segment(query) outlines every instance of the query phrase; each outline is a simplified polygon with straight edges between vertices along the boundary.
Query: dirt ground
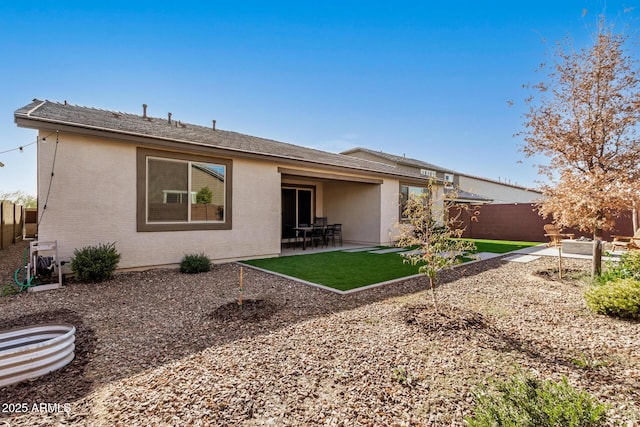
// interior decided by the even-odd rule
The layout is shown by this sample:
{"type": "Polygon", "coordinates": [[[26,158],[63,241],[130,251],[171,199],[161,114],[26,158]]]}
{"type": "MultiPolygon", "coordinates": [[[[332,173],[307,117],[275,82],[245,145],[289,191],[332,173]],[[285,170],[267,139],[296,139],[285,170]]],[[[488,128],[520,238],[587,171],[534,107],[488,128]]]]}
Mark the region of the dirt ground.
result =
{"type": "MultiPolygon", "coordinates": [[[[425,280],[413,279],[348,295],[340,295],[244,267],[243,306],[238,306],[238,264],[216,265],[211,272],[187,276],[173,270],[120,273],[112,280],[97,284],[70,282],[63,289],[0,298],[0,330],[43,322],[66,322],[77,327],[76,357],[68,366],[38,379],[0,388],[0,426],[58,425],[73,426],[185,425],[246,426],[268,425],[391,426],[460,426],[473,411],[473,389],[491,378],[505,378],[520,370],[545,379],[559,380],[563,377],[609,405],[609,425],[640,425],[640,324],[592,314],[586,309],[582,296],[585,284],[575,278],[589,271],[589,261],[564,260],[571,278],[560,281],[552,272],[557,260],[547,257],[528,263],[505,262],[498,258],[442,272],[437,292],[440,314],[435,315],[425,280]]],[[[23,244],[0,252],[0,284],[8,283],[21,263],[23,244]]]]}

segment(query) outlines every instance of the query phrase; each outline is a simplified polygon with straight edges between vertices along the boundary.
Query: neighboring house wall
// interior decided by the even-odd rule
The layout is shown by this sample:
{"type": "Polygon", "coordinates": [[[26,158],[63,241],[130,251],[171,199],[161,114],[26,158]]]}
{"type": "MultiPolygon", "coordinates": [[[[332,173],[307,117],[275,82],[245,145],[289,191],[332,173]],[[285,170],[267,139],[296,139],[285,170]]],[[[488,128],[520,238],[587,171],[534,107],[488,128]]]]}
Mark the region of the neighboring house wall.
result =
{"type": "Polygon", "coordinates": [[[350,156],[386,164],[397,167],[399,171],[421,174],[421,171],[424,169],[436,172],[436,178],[440,180],[445,180],[445,174],[449,175],[453,175],[453,184],[457,184],[458,180],[458,176],[452,172],[445,172],[434,165],[430,166],[422,166],[424,167],[415,166],[399,163],[390,159],[364,151],[354,151],[347,154],[350,156]]]}
{"type": "Polygon", "coordinates": [[[504,184],[496,183],[462,175],[459,175],[459,186],[462,190],[477,194],[493,199],[493,203],[530,203],[542,198],[542,194],[538,192],[532,191],[522,188],[514,187],[504,184]]]}
{"type": "Polygon", "coordinates": [[[224,205],[224,183],[221,179],[202,171],[194,168],[193,173],[194,188],[199,188],[208,187],[212,194],[211,204],[216,205],[224,205]]]}
{"type": "Polygon", "coordinates": [[[202,252],[217,261],[263,256],[274,256],[280,252],[280,198],[281,178],[276,165],[256,160],[234,159],[232,180],[233,196],[232,229],[153,232],[138,232],[136,226],[137,193],[136,186],[136,146],[132,144],[60,133],[58,143],[38,144],[39,181],[38,185],[41,221],[39,228],[39,240],[58,240],[61,259],[68,260],[73,256],[74,249],[99,243],[116,242],[116,248],[122,255],[119,268],[143,267],[178,263],[184,254],[202,252]],[[50,176],[55,153],[55,175],[50,176]],[[50,183],[51,187],[48,201],[46,201],[50,183]]]}
{"type": "Polygon", "coordinates": [[[463,175],[417,159],[410,159],[387,153],[377,152],[370,150],[357,148],[352,150],[348,150],[344,153],[350,156],[395,166],[402,171],[420,174],[427,171],[434,171],[437,179],[449,181],[454,187],[478,197],[491,200],[495,203],[524,203],[533,202],[542,197],[541,193],[526,188],[481,178],[463,175]]]}

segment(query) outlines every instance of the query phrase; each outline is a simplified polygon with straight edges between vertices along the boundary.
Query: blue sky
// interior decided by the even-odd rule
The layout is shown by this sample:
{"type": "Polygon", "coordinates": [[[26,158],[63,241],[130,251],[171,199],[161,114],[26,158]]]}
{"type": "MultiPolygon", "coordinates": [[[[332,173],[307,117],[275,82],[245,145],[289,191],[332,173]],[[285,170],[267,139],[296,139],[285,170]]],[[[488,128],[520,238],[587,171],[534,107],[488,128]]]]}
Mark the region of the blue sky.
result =
{"type": "Polygon", "coordinates": [[[570,35],[578,48],[589,43],[600,13],[605,12],[609,22],[635,39],[638,13],[632,2],[613,1],[459,2],[415,2],[337,1],[315,2],[122,1],[96,2],[64,1],[0,2],[0,139],[0,193],[21,190],[36,194],[36,145],[19,150],[4,152],[35,141],[35,130],[16,128],[12,113],[35,98],[140,114],[145,102],[151,116],[164,117],[171,111],[175,120],[208,126],[216,118],[218,128],[336,152],[359,146],[423,160],[460,172],[534,187],[539,178],[534,164],[545,159],[525,159],[519,148],[522,142],[513,135],[522,129],[525,95],[523,84],[537,82],[543,77],[535,72],[554,42],[570,35]]]}

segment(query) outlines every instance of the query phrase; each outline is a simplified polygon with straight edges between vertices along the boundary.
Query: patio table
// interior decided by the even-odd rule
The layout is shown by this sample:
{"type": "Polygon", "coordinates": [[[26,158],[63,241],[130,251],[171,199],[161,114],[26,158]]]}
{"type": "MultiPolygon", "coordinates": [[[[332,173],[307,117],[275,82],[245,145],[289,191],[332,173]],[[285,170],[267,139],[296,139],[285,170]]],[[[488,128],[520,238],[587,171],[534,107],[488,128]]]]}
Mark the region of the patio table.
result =
{"type": "MultiPolygon", "coordinates": [[[[306,250],[306,246],[307,232],[311,232],[314,228],[311,226],[304,226],[300,227],[293,227],[293,229],[297,232],[302,231],[303,233],[303,240],[302,244],[303,246],[303,250],[306,250]]],[[[294,247],[295,249],[295,244],[294,247]]]]}

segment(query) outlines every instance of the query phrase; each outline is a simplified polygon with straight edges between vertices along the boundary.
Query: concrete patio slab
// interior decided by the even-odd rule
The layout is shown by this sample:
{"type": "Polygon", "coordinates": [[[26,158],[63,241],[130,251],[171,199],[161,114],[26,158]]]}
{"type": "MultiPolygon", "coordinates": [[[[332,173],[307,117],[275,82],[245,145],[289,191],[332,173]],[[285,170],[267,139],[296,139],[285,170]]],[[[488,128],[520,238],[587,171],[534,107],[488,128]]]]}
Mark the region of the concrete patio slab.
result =
{"type": "Polygon", "coordinates": [[[343,252],[352,253],[359,252],[370,251],[378,249],[377,245],[376,247],[357,247],[359,248],[345,249],[341,251],[343,252]]]}
{"type": "Polygon", "coordinates": [[[541,256],[529,255],[514,255],[507,257],[503,258],[503,261],[512,262],[516,262],[525,263],[533,261],[538,259],[542,257],[541,256]]]}
{"type": "Polygon", "coordinates": [[[402,252],[406,250],[403,248],[396,247],[396,248],[381,249],[379,250],[370,251],[370,253],[379,254],[383,254],[397,252],[402,252]]]}
{"type": "Polygon", "coordinates": [[[482,260],[484,260],[490,259],[504,255],[499,253],[485,252],[480,252],[472,255],[477,259],[482,260]]]}
{"type": "Polygon", "coordinates": [[[414,250],[403,251],[398,254],[411,256],[420,254],[424,253],[424,251],[420,249],[412,249],[414,250]]]}
{"type": "MultiPolygon", "coordinates": [[[[558,257],[559,251],[557,247],[548,247],[544,244],[536,246],[528,247],[512,252],[512,254],[544,256],[558,257]]],[[[563,250],[562,255],[563,258],[588,259],[592,259],[592,254],[585,254],[569,253],[563,250]]],[[[619,254],[613,253],[603,253],[602,257],[603,261],[619,261],[619,254]]]]}

